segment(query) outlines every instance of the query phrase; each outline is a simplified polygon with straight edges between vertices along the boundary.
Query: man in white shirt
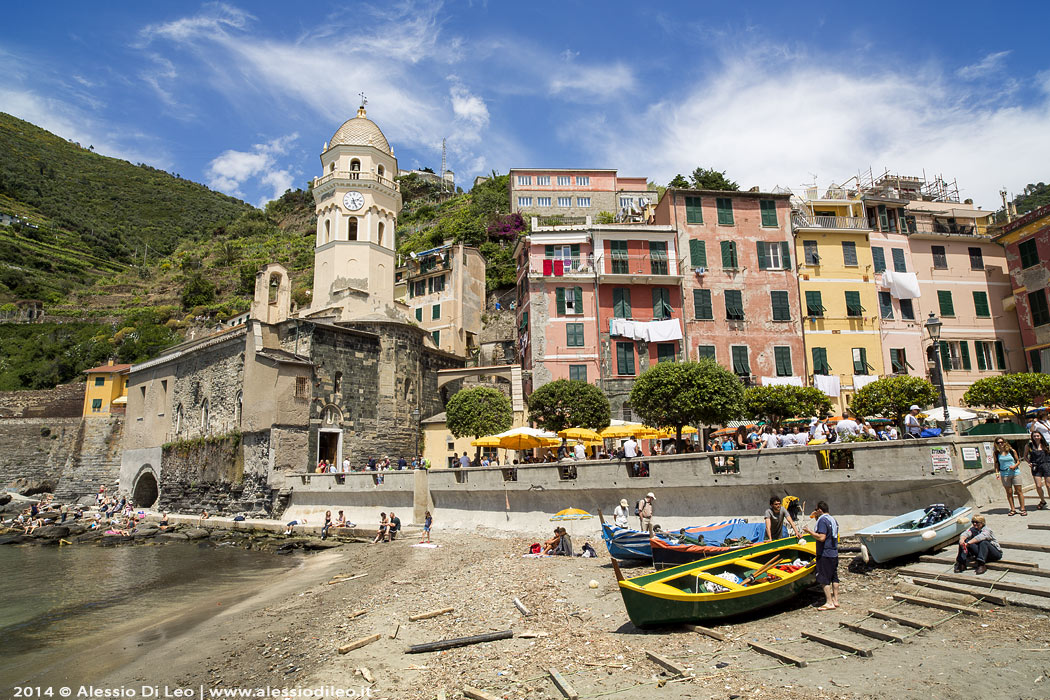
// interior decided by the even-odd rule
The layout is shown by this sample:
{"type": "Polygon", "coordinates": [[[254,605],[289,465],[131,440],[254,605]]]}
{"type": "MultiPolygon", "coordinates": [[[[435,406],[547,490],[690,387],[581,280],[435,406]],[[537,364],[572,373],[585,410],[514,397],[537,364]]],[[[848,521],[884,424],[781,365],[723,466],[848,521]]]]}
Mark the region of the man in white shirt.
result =
{"type": "Polygon", "coordinates": [[[774,448],[779,447],[779,441],[778,437],[771,427],[766,427],[762,437],[763,447],[766,448],[774,448]]]}
{"type": "Polygon", "coordinates": [[[887,439],[892,441],[898,439],[898,432],[896,426],[891,423],[886,431],[887,439]]]}
{"type": "Polygon", "coordinates": [[[626,528],[629,526],[629,505],[627,499],[622,499],[614,511],[614,522],[617,527],[626,528]]]}
{"type": "Polygon", "coordinates": [[[809,435],[810,439],[818,440],[822,439],[827,440],[829,436],[827,425],[818,418],[814,418],[811,422],[809,430],[809,435]]]}
{"type": "Polygon", "coordinates": [[[573,449],[574,455],[574,459],[578,461],[582,461],[586,459],[586,450],[584,444],[581,442],[577,442],[573,449]]]}
{"type": "Polygon", "coordinates": [[[623,444],[625,457],[630,460],[638,456],[638,444],[633,437],[629,437],[623,444]]]}
{"type": "Polygon", "coordinates": [[[916,438],[920,437],[922,428],[921,423],[918,417],[920,410],[919,405],[911,405],[909,414],[904,417],[904,425],[905,433],[910,436],[916,438]]]}
{"type": "Polygon", "coordinates": [[[837,423],[836,430],[840,439],[860,433],[860,427],[858,423],[852,419],[850,414],[848,412],[844,414],[844,418],[837,423]]]}
{"type": "Polygon", "coordinates": [[[342,473],[350,473],[350,461],[348,457],[345,457],[342,463],[342,473]]]}

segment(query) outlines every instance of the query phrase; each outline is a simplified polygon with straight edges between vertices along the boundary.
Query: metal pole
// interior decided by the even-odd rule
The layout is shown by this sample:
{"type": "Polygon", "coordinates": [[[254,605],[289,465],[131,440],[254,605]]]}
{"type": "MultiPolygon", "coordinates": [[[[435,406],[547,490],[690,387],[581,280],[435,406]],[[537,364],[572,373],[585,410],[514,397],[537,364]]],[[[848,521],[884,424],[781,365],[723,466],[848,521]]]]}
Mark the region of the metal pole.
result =
{"type": "Polygon", "coordinates": [[[936,341],[933,346],[935,359],[935,363],[938,375],[940,395],[943,409],[943,421],[945,426],[942,435],[950,435],[954,434],[949,416],[944,380],[944,374],[942,364],[940,349],[936,341]]]}

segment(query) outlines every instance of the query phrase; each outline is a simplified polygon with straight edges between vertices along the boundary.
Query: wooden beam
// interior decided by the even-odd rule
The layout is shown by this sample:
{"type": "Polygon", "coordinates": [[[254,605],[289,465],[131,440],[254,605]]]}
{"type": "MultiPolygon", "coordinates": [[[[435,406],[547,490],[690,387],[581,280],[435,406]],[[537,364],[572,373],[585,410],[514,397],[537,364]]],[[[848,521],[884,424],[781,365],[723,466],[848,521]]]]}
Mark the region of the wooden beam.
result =
{"type": "Polygon", "coordinates": [[[1028,527],[1029,529],[1038,530],[1050,530],[1050,524],[1029,524],[1028,527]]]}
{"type": "Polygon", "coordinates": [[[889,641],[903,643],[907,641],[905,637],[893,633],[866,628],[858,624],[846,622],[839,622],[840,626],[859,634],[883,641],[889,641]]]}
{"type": "Polygon", "coordinates": [[[452,606],[447,608],[439,609],[426,612],[415,615],[409,616],[408,620],[412,622],[431,618],[451,613],[455,610],[452,606]]]}
{"type": "Polygon", "coordinates": [[[933,625],[888,611],[877,609],[869,609],[868,614],[876,618],[892,621],[902,625],[918,629],[924,629],[931,628],[933,625]]]}
{"type": "Polygon", "coordinates": [[[528,617],[530,614],[530,612],[526,606],[522,602],[519,598],[516,597],[512,600],[515,606],[524,617],[528,617]]]}
{"type": "Polygon", "coordinates": [[[749,647],[760,653],[771,656],[783,662],[794,665],[801,668],[808,666],[808,662],[805,660],[774,648],[762,645],[755,642],[748,642],[749,647]]]}
{"type": "Polygon", "coordinates": [[[579,695],[560,673],[557,669],[552,667],[548,669],[548,671],[554,684],[563,695],[570,700],[578,700],[579,695]]]}
{"type": "MultiPolygon", "coordinates": [[[[1020,569],[1040,569],[1039,564],[1035,563],[1012,560],[1000,560],[994,563],[996,567],[1014,567],[1020,569]]],[[[920,556],[918,560],[922,563],[928,563],[949,565],[954,565],[955,559],[930,556],[920,556]]],[[[986,565],[990,568],[993,568],[991,563],[986,565]]]]}
{"type": "Polygon", "coordinates": [[[353,619],[367,613],[367,609],[360,609],[347,614],[348,619],[353,619]]]}
{"type": "Polygon", "coordinates": [[[487,693],[479,689],[474,688],[470,686],[463,686],[463,692],[464,696],[473,700],[500,700],[495,696],[487,693]]]}
{"type": "Polygon", "coordinates": [[[1000,541],[1000,546],[1004,549],[1011,549],[1025,551],[1031,551],[1043,553],[1050,553],[1050,545],[1029,543],[1025,542],[1010,542],[1000,541]]]}
{"type": "Polygon", "coordinates": [[[893,593],[892,597],[894,600],[906,602],[922,606],[953,612],[976,616],[980,614],[979,610],[970,607],[934,599],[898,593],[893,593]]]}
{"type": "Polygon", "coordinates": [[[670,660],[660,655],[650,651],[645,651],[646,656],[652,661],[658,665],[669,671],[677,676],[685,676],[687,672],[686,668],[677,664],[670,660]]]}
{"type": "Polygon", "coordinates": [[[986,563],[986,567],[990,570],[1011,572],[1023,575],[1046,578],[1050,578],[1050,571],[1044,571],[1036,567],[1022,566],[1018,566],[1015,564],[1004,564],[1001,562],[994,562],[990,563],[986,563]]]}
{"type": "Polygon", "coordinates": [[[715,630],[703,626],[692,624],[686,624],[685,627],[690,630],[707,636],[720,641],[726,641],[725,635],[715,630]]]}
{"type": "Polygon", "coordinates": [[[513,630],[506,630],[504,631],[494,632],[465,637],[455,638],[420,644],[410,646],[405,653],[422,653],[447,649],[492,641],[513,638],[513,630]]]}
{"type": "Polygon", "coordinates": [[[381,636],[380,634],[375,634],[368,637],[362,638],[343,646],[338,647],[338,654],[345,654],[353,650],[367,645],[379,640],[381,636]]]}
{"type": "MultiPolygon", "coordinates": [[[[932,589],[973,596],[993,604],[1001,606],[1005,606],[1009,604],[1008,600],[1001,594],[994,593],[991,589],[983,588],[976,589],[948,582],[937,580],[933,578],[914,578],[913,582],[917,585],[932,589]]],[[[972,585],[981,585],[980,582],[976,582],[972,585]]]]}
{"type": "Polygon", "coordinates": [[[997,581],[983,580],[961,574],[941,574],[905,569],[898,572],[898,573],[915,577],[932,578],[948,582],[982,586],[992,586],[998,590],[1032,595],[1050,598],[1050,589],[1019,583],[996,580],[997,581]]]}
{"type": "Polygon", "coordinates": [[[801,634],[802,637],[826,646],[855,654],[862,657],[869,658],[873,656],[872,650],[856,646],[848,642],[816,633],[804,631],[801,634]]]}

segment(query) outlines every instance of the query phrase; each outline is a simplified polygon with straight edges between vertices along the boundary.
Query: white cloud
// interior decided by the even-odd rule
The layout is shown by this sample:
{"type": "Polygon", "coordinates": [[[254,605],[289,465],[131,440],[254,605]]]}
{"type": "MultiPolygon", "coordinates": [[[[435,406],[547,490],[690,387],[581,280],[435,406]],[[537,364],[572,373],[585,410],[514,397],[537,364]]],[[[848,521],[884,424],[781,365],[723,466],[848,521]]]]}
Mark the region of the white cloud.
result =
{"type": "Polygon", "coordinates": [[[548,85],[551,92],[571,101],[585,101],[597,98],[606,100],[630,94],[636,87],[636,78],[632,69],[628,66],[619,62],[604,64],[578,65],[574,60],[569,60],[557,66],[551,71],[548,85]]]}
{"type": "Polygon", "coordinates": [[[294,176],[288,168],[283,169],[277,168],[277,157],[287,153],[290,146],[298,137],[297,133],[276,138],[268,142],[254,145],[249,151],[226,150],[209,163],[205,173],[208,185],[213,188],[241,198],[245,197],[241,188],[250,181],[255,180],[259,184],[268,185],[273,188],[273,196],[262,199],[262,205],[270,199],[278,197],[293,184],[294,176]]]}
{"type": "Polygon", "coordinates": [[[1001,69],[1005,59],[1012,51],[1007,50],[988,54],[980,61],[974,64],[965,66],[957,70],[956,73],[960,78],[967,80],[972,80],[984,77],[997,72],[1001,69]]]}

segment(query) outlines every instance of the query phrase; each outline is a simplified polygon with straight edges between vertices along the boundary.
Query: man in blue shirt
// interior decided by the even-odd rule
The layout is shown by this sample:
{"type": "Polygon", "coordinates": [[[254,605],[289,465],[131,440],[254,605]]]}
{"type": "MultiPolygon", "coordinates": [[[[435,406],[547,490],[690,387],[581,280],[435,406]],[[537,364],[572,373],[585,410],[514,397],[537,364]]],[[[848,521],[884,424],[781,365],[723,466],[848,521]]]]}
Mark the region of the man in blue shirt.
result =
{"type": "Polygon", "coordinates": [[[816,540],[816,575],[817,581],[823,588],[826,598],[826,603],[816,609],[824,611],[839,608],[838,593],[839,589],[838,564],[838,542],[839,526],[837,522],[830,514],[828,504],[824,501],[819,501],[816,508],[811,517],[817,520],[815,532],[809,529],[808,525],[804,528],[806,533],[813,535],[816,540]]]}

